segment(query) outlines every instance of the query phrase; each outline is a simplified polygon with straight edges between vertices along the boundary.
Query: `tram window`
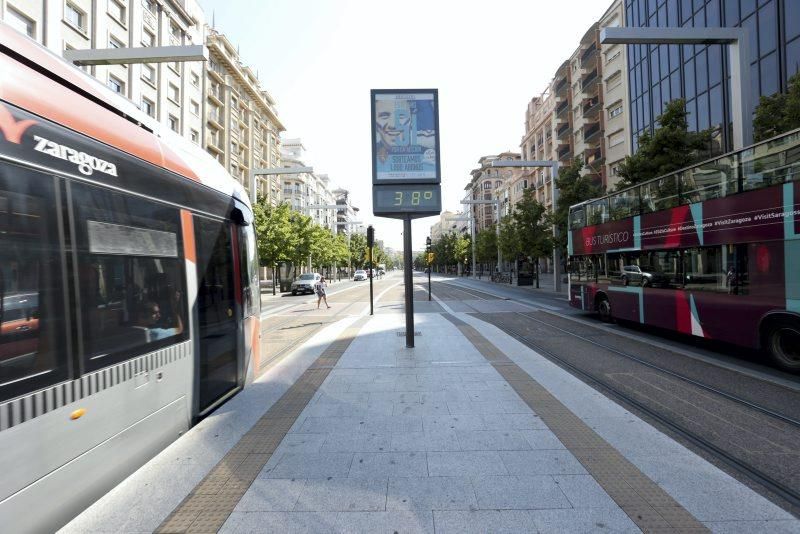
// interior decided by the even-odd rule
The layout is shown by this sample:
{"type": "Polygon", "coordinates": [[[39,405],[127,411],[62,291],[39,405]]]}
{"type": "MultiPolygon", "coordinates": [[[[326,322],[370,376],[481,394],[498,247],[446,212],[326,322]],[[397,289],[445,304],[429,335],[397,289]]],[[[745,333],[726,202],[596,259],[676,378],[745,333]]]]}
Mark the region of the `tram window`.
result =
{"type": "Polygon", "coordinates": [[[59,210],[55,199],[53,178],[3,164],[0,168],[0,401],[21,395],[67,378],[68,356],[64,319],[61,249],[57,222],[59,210]]]}
{"type": "Polygon", "coordinates": [[[243,293],[243,311],[245,317],[255,315],[259,309],[260,290],[258,269],[259,263],[256,247],[256,239],[253,224],[245,226],[239,226],[239,245],[241,273],[241,285],[243,293]]]}
{"type": "Polygon", "coordinates": [[[187,335],[187,320],[183,262],[181,256],[179,211],[175,209],[135,197],[74,183],[72,188],[75,213],[78,278],[86,371],[94,370],[185,339],[187,335]]]}

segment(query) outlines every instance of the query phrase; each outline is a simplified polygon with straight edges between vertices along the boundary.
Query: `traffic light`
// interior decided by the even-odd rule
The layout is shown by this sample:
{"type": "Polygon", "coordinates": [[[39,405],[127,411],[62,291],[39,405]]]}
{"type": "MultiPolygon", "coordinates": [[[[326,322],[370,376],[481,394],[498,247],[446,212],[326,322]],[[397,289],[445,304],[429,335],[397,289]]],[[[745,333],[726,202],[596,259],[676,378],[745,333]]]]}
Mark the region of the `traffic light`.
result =
{"type": "Polygon", "coordinates": [[[374,245],[374,227],[370,225],[367,229],[367,246],[371,249],[374,245]]]}

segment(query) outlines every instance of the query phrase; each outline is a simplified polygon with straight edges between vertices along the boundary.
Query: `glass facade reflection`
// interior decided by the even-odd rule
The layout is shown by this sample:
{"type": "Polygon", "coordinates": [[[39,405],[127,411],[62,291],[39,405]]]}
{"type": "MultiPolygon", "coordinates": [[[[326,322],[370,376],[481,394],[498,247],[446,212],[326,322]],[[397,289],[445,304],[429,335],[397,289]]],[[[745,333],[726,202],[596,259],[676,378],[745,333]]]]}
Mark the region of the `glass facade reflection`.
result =
{"type": "MultiPolygon", "coordinates": [[[[674,98],[686,98],[689,126],[691,130],[714,129],[714,152],[733,150],[727,51],[723,45],[628,45],[631,124],[633,151],[638,147],[637,138],[643,131],[652,131],[656,117],[661,114],[665,104],[674,98]]],[[[800,70],[800,0],[625,0],[626,26],[635,27],[745,27],[750,37],[751,91],[754,108],[761,96],[786,90],[789,77],[800,70]]]]}

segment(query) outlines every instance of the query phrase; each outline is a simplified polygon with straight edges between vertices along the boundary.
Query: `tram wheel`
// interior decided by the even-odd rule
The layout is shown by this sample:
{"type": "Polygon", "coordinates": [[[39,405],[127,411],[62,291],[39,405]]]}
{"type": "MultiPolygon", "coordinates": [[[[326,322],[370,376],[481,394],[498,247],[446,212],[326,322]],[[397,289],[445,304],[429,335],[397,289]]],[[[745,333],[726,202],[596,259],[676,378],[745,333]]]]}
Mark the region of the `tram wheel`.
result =
{"type": "Polygon", "coordinates": [[[800,321],[795,321],[787,319],[781,319],[770,325],[765,336],[765,347],[773,361],[784,370],[797,373],[800,372],[800,321]]]}

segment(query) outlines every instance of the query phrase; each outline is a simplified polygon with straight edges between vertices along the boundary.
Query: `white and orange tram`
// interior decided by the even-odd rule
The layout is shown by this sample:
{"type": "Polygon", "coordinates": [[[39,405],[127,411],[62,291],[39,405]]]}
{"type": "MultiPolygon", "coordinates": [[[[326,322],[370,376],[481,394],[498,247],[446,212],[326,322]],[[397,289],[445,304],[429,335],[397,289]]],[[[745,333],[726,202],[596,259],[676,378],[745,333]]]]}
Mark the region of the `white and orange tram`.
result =
{"type": "Polygon", "coordinates": [[[244,189],[206,152],[156,124],[127,101],[21,34],[0,23],[0,452],[0,530],[7,532],[51,531],[64,524],[251,381],[258,364],[260,298],[257,273],[258,265],[251,207],[244,189]]]}

